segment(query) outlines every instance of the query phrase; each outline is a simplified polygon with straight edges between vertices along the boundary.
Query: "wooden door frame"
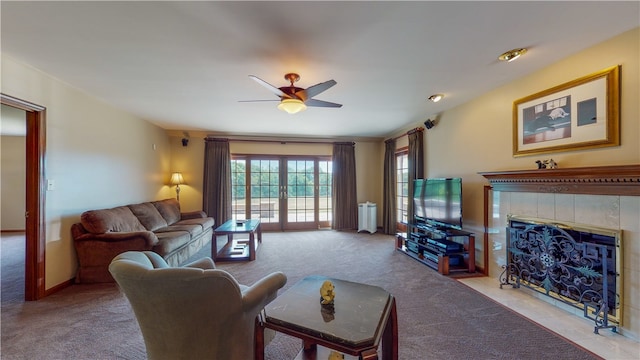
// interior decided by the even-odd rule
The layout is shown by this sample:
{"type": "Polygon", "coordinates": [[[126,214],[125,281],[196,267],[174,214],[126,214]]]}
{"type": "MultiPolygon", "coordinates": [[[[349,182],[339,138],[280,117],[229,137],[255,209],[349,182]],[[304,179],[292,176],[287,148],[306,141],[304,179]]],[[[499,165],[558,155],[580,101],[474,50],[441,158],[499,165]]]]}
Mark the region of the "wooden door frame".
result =
{"type": "Polygon", "coordinates": [[[45,201],[45,164],[46,132],[45,107],[22,100],[5,94],[0,93],[0,103],[26,111],[26,178],[25,185],[26,189],[25,209],[26,207],[25,222],[26,255],[25,260],[25,301],[31,301],[40,299],[45,296],[45,248],[46,244],[45,201]]]}

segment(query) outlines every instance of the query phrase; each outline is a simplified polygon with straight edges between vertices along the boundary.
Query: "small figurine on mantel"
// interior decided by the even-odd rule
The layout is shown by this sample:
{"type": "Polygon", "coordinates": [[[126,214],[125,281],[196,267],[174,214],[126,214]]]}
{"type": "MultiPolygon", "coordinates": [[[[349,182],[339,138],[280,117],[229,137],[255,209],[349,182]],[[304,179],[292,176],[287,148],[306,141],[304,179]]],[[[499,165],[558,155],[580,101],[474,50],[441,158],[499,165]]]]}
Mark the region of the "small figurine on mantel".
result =
{"type": "Polygon", "coordinates": [[[331,281],[327,280],[325,280],[322,285],[320,289],[321,299],[321,305],[331,305],[334,303],[334,299],[335,295],[334,290],[335,288],[331,281]]]}
{"type": "Polygon", "coordinates": [[[545,168],[552,169],[556,169],[557,167],[557,163],[552,159],[548,159],[544,160],[537,160],[536,163],[538,167],[538,169],[547,169],[545,168]]]}

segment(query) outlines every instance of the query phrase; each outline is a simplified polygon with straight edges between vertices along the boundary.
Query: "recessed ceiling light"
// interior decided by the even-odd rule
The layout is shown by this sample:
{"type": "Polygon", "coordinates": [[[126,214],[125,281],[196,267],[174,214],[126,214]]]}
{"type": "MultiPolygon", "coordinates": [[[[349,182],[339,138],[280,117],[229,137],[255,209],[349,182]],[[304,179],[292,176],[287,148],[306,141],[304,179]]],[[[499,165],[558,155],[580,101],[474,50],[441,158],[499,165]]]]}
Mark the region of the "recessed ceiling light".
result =
{"type": "Polygon", "coordinates": [[[439,101],[444,98],[444,95],[442,94],[433,94],[435,95],[431,95],[428,99],[434,103],[439,101]]]}
{"type": "Polygon", "coordinates": [[[514,49],[506,52],[502,54],[498,57],[499,60],[509,62],[513,61],[518,58],[522,55],[527,52],[527,48],[521,48],[517,49],[514,49]]]}

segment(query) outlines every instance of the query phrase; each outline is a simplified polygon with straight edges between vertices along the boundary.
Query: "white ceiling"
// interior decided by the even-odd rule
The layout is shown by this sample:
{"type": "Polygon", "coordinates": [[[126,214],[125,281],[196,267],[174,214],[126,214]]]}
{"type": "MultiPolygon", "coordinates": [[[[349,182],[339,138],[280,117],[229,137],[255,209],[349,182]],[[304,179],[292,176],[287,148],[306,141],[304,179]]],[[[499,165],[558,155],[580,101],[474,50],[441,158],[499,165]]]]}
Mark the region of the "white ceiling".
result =
{"type": "Polygon", "coordinates": [[[538,2],[269,2],[53,2],[1,1],[1,53],[37,68],[102,100],[170,130],[203,131],[216,134],[315,137],[384,137],[466,102],[483,93],[524,76],[588,47],[640,25],[640,1],[538,2]],[[296,85],[303,88],[331,79],[338,84],[314,98],[343,104],[342,108],[310,108],[296,115],[289,115],[276,109],[277,102],[246,103],[241,100],[278,99],[247,76],[255,75],[278,87],[287,85],[283,75],[294,71],[302,76],[296,85]],[[530,51],[518,61],[507,64],[496,59],[503,51],[525,46],[530,51]],[[427,101],[428,95],[444,92],[445,99],[436,104],[427,101]]]}

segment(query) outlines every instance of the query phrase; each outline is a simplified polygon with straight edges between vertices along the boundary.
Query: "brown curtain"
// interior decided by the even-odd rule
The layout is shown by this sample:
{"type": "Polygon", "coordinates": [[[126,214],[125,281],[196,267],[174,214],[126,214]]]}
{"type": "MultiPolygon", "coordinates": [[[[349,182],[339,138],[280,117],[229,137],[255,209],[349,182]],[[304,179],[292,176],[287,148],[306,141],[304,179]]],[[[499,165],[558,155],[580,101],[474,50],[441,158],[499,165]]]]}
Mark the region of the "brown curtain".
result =
{"type": "Polygon", "coordinates": [[[204,175],[203,190],[203,209],[209,216],[214,218],[216,225],[220,225],[232,218],[231,168],[231,158],[228,139],[210,138],[205,138],[205,145],[204,175]]]}
{"type": "MultiPolygon", "coordinates": [[[[424,178],[424,161],[423,128],[417,128],[407,133],[409,145],[408,148],[408,195],[409,199],[413,198],[414,187],[413,180],[424,178]]],[[[413,201],[409,201],[408,214],[408,221],[412,223],[414,215],[413,201]]]]}
{"type": "Polygon", "coordinates": [[[385,234],[396,234],[397,216],[396,177],[397,176],[396,161],[396,143],[395,139],[390,139],[385,141],[384,173],[383,186],[383,208],[382,229],[385,234]]]}
{"type": "Polygon", "coordinates": [[[333,164],[332,194],[333,216],[332,229],[341,230],[357,229],[357,217],[358,215],[356,185],[356,170],[354,144],[352,141],[347,143],[334,143],[333,148],[333,156],[332,160],[333,164]]]}

